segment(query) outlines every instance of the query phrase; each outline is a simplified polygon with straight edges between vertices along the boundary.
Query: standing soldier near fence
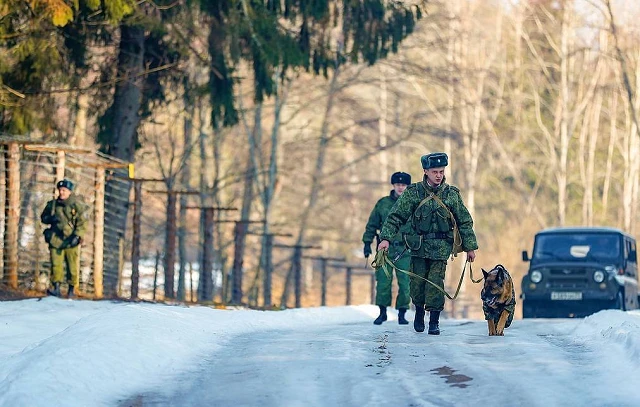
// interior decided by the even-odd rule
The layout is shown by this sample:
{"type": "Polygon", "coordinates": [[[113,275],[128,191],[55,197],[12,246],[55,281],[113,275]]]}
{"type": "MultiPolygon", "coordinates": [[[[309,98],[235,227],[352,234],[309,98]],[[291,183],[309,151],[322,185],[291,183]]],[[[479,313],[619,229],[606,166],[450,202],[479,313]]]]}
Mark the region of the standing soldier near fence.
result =
{"type": "Polygon", "coordinates": [[[71,181],[64,179],[55,184],[58,190],[58,198],[49,201],[41,214],[41,222],[51,226],[44,231],[45,241],[49,244],[53,290],[47,289],[48,294],[60,297],[60,284],[66,279],[69,285],[67,297],[72,298],[76,296],[75,289],[79,282],[80,248],[86,229],[88,206],[83,202],[82,198],[73,193],[74,185],[71,181]]]}
{"type": "MultiPolygon", "coordinates": [[[[407,185],[411,184],[411,176],[403,172],[395,172],[390,179],[393,187],[389,195],[378,200],[369,217],[363,237],[364,247],[364,255],[367,259],[371,254],[371,245],[378,232],[381,228],[391,209],[403,193],[407,185]]],[[[374,320],[374,324],[379,325],[387,320],[386,308],[391,305],[392,293],[393,270],[386,264],[376,270],[376,296],[375,303],[380,309],[380,315],[374,320]]],[[[409,278],[406,274],[396,271],[399,291],[396,300],[396,309],[398,309],[398,324],[408,324],[405,314],[410,305],[409,286],[409,278]]],[[[408,269],[410,262],[410,254],[404,250],[404,245],[401,233],[411,231],[410,225],[408,228],[402,228],[390,241],[389,255],[393,258],[400,256],[395,263],[400,269],[408,269]]]]}
{"type": "Polygon", "coordinates": [[[424,173],[423,180],[408,187],[389,214],[382,228],[378,250],[389,249],[401,227],[410,219],[413,233],[407,237],[407,245],[411,252],[411,297],[416,308],[414,328],[417,332],[423,332],[425,328],[425,310],[430,312],[428,334],[439,335],[439,316],[444,307],[444,283],[447,260],[451,256],[463,251],[467,253],[467,260],[473,262],[476,256],[475,252],[478,248],[472,218],[464,204],[458,188],[445,182],[445,168],[448,164],[448,156],[444,153],[433,153],[420,157],[424,173]]]}

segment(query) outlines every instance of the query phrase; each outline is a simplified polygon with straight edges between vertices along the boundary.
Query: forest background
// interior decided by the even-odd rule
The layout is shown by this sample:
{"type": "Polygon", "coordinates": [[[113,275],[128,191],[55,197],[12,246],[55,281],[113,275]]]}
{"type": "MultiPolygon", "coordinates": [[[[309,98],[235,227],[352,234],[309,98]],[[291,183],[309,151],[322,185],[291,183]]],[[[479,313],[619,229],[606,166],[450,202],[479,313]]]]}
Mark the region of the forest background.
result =
{"type": "MultiPolygon", "coordinates": [[[[518,281],[526,270],[520,252],[531,249],[534,234],[544,227],[578,225],[616,226],[634,235],[637,231],[640,172],[638,108],[640,104],[640,8],[633,0],[471,0],[387,1],[273,0],[129,1],[0,0],[0,134],[94,148],[136,164],[136,176],[163,179],[165,189],[199,190],[199,196],[180,195],[178,205],[178,273],[200,258],[201,213],[186,208],[195,204],[238,208],[237,213],[216,211],[216,220],[266,220],[257,228],[249,225],[241,237],[245,272],[243,301],[259,306],[265,238],[247,232],[292,234],[277,240],[282,243],[320,246],[308,254],[332,256],[363,264],[361,237],[370,211],[377,200],[390,192],[389,177],[395,171],[409,172],[415,180],[421,179],[420,155],[443,150],[451,156],[446,181],[459,187],[473,217],[480,247],[477,268],[503,263],[518,281]]],[[[167,196],[148,194],[143,215],[143,257],[151,258],[164,246],[167,196]]],[[[216,267],[228,281],[237,247],[232,227],[220,222],[214,238],[216,267]]],[[[290,250],[274,252],[273,303],[287,304],[291,283],[290,250]]],[[[305,306],[318,305],[317,276],[312,260],[305,260],[305,306]]],[[[330,278],[330,302],[342,303],[344,278],[330,278]]],[[[368,302],[367,284],[356,284],[355,302],[368,302]]],[[[449,287],[455,287],[461,266],[458,260],[448,272],[449,287]]],[[[477,288],[469,285],[462,303],[477,303],[477,288]]],[[[212,295],[229,300],[229,290],[221,288],[212,295]]]]}

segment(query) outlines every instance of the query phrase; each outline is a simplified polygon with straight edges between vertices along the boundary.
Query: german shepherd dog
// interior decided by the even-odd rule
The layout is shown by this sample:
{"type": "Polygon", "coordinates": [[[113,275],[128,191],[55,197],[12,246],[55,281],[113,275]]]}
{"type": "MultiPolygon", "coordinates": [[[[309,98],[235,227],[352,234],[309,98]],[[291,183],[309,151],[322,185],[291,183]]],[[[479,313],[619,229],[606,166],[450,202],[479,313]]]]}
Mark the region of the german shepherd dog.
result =
{"type": "Polygon", "coordinates": [[[516,301],[513,281],[507,270],[500,264],[488,272],[482,269],[484,277],[484,285],[481,292],[481,296],[485,318],[488,322],[488,326],[489,336],[503,336],[505,328],[510,326],[514,315],[516,301]]]}

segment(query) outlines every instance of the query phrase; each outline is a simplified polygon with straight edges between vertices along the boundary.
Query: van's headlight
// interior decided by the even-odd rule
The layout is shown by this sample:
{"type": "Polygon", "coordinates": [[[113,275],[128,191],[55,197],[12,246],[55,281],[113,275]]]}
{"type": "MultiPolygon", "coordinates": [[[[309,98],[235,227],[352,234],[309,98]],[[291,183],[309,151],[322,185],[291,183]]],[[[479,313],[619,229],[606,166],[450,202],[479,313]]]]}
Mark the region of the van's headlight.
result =
{"type": "Polygon", "coordinates": [[[593,278],[596,283],[600,283],[604,281],[605,275],[603,271],[599,270],[598,270],[594,272],[593,277],[593,278]]]}
{"type": "Polygon", "coordinates": [[[542,274],[541,272],[536,270],[537,271],[532,271],[530,275],[530,278],[532,282],[538,284],[542,279],[542,274]]]}

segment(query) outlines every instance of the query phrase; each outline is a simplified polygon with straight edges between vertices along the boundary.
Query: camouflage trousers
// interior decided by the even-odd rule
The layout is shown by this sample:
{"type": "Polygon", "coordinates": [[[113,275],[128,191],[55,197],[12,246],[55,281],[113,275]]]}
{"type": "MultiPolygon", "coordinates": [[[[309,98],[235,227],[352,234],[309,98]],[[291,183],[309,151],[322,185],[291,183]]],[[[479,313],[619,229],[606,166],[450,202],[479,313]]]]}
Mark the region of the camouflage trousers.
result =
{"type": "Polygon", "coordinates": [[[80,246],[75,246],[77,247],[62,249],[50,248],[50,253],[52,277],[52,283],[61,283],[65,281],[65,277],[69,285],[78,286],[79,280],[79,270],[80,262],[79,260],[80,246]]]}
{"type": "MultiPolygon", "coordinates": [[[[422,279],[412,276],[410,280],[410,288],[411,298],[416,307],[424,304],[427,311],[441,311],[444,309],[445,297],[443,293],[422,279]]],[[[435,260],[416,257],[411,257],[412,272],[421,277],[427,279],[443,289],[447,262],[447,260],[435,260]]]]}
{"type": "MultiPolygon", "coordinates": [[[[393,271],[389,265],[384,265],[376,270],[375,274],[376,280],[376,295],[375,304],[381,306],[390,306],[392,302],[392,293],[393,271]]],[[[398,282],[398,294],[396,298],[396,309],[408,309],[410,305],[409,275],[396,270],[396,274],[398,282]]],[[[406,254],[399,259],[395,263],[397,267],[404,270],[408,270],[410,265],[410,256],[406,254]]]]}

